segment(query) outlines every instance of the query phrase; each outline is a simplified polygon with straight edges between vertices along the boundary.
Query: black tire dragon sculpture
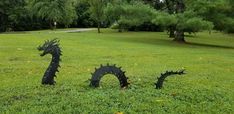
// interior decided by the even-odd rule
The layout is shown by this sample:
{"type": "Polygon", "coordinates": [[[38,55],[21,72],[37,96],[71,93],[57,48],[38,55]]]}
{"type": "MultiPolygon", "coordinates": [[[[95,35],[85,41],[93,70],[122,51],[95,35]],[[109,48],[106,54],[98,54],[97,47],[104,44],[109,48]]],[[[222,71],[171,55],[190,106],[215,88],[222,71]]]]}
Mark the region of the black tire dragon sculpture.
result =
{"type": "Polygon", "coordinates": [[[128,79],[125,75],[125,71],[123,71],[122,72],[121,67],[116,67],[116,65],[111,65],[107,64],[106,66],[101,65],[100,68],[96,69],[98,68],[95,68],[95,72],[90,74],[92,74],[92,76],[90,84],[91,87],[99,87],[99,84],[102,77],[107,74],[111,74],[115,75],[118,79],[120,84],[120,87],[123,88],[128,87],[129,83],[128,84],[128,79]]]}
{"type": "MultiPolygon", "coordinates": [[[[58,39],[55,39],[51,40],[46,40],[44,44],[42,46],[38,46],[38,48],[36,48],[40,51],[44,51],[40,54],[40,56],[44,56],[48,54],[50,54],[52,55],[52,59],[49,66],[45,72],[41,83],[44,85],[53,85],[56,83],[54,79],[55,76],[56,78],[56,72],[59,72],[58,69],[60,67],[59,62],[61,61],[60,56],[62,56],[62,52],[60,47],[59,46],[59,41],[58,39]]],[[[118,78],[120,85],[121,88],[129,87],[127,86],[131,83],[128,83],[128,79],[125,75],[125,71],[123,71],[122,72],[121,67],[116,67],[116,65],[111,65],[107,64],[106,66],[101,65],[99,69],[95,68],[95,72],[90,74],[92,74],[92,76],[90,84],[91,87],[99,87],[101,78],[105,75],[108,74],[112,74],[114,75],[118,78]]],[[[179,71],[167,71],[164,73],[162,73],[155,84],[156,85],[156,89],[161,89],[165,80],[168,76],[177,75],[175,74],[181,75],[185,74],[185,70],[181,70],[179,71]]]]}
{"type": "Polygon", "coordinates": [[[183,69],[184,70],[176,71],[166,71],[165,73],[161,73],[161,75],[162,76],[158,77],[158,81],[154,84],[156,85],[156,89],[161,89],[163,86],[163,84],[165,80],[168,76],[177,75],[175,74],[181,75],[185,74],[185,70],[183,69]]]}
{"type": "Polygon", "coordinates": [[[42,56],[44,56],[48,54],[51,54],[52,55],[52,59],[49,66],[45,72],[43,77],[42,80],[42,84],[45,85],[53,85],[57,82],[54,81],[54,77],[56,77],[56,72],[60,72],[58,71],[58,67],[60,67],[59,62],[61,61],[60,57],[62,54],[62,52],[59,46],[59,40],[57,39],[52,39],[54,40],[49,40],[45,41],[45,43],[41,46],[40,46],[37,48],[39,51],[43,51],[43,53],[39,55],[42,56]]]}

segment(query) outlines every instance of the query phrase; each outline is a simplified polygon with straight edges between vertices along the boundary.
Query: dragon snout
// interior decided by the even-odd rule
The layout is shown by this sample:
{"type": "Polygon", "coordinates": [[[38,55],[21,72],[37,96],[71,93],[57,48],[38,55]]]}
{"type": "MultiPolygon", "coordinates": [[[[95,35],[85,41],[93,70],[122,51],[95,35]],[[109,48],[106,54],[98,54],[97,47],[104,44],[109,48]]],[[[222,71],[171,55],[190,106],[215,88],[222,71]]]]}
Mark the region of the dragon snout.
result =
{"type": "MultiPolygon", "coordinates": [[[[40,46],[37,47],[38,51],[43,51],[44,49],[40,46]]],[[[44,52],[39,55],[42,56],[43,56],[47,53],[44,52]]]]}

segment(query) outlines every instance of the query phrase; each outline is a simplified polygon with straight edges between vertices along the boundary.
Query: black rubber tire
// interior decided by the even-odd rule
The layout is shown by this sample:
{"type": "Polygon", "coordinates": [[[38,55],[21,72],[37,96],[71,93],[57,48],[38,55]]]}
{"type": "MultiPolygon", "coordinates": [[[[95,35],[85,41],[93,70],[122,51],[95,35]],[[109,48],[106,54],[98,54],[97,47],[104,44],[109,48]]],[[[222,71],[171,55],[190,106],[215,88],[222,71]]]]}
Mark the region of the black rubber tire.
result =
{"type": "Polygon", "coordinates": [[[120,85],[121,89],[122,88],[128,87],[129,84],[127,80],[129,79],[125,76],[125,71],[123,71],[122,72],[121,67],[116,67],[116,65],[111,65],[107,64],[106,66],[102,66],[101,64],[100,68],[96,69],[95,67],[95,72],[90,74],[92,74],[92,76],[90,84],[91,87],[99,87],[101,78],[105,75],[108,74],[112,74],[118,78],[120,85]]]}
{"type": "Polygon", "coordinates": [[[165,73],[161,73],[161,76],[157,78],[157,82],[154,84],[156,85],[156,89],[161,89],[163,86],[163,84],[165,80],[168,76],[177,75],[184,75],[185,73],[185,69],[177,71],[166,71],[165,73]]]}

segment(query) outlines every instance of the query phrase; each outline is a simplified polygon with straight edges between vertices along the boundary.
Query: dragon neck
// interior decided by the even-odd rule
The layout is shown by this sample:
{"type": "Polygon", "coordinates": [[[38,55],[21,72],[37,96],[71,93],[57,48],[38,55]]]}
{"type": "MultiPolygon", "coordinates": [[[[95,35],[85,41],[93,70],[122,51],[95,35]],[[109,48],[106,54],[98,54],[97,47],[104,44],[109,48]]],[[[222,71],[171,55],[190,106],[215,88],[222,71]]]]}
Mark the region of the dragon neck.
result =
{"type": "Polygon", "coordinates": [[[45,85],[45,84],[54,85],[56,83],[54,79],[55,76],[56,78],[56,72],[60,72],[58,71],[58,67],[60,67],[59,63],[60,61],[60,57],[62,54],[62,52],[60,48],[58,43],[59,41],[55,39],[54,40],[48,41],[47,40],[43,46],[39,46],[38,49],[39,51],[43,51],[44,52],[40,55],[43,56],[47,54],[48,54],[52,55],[52,58],[50,63],[47,69],[44,74],[44,75],[42,79],[42,84],[45,85]]]}
{"type": "Polygon", "coordinates": [[[60,56],[61,54],[59,50],[55,51],[55,53],[52,53],[52,60],[51,60],[49,68],[51,69],[49,69],[51,73],[55,75],[56,71],[58,71],[59,64],[60,60],[60,56]]]}
{"type": "Polygon", "coordinates": [[[55,74],[56,69],[57,70],[59,66],[60,56],[61,55],[52,55],[52,59],[50,65],[51,69],[49,70],[52,70],[55,74]],[[54,69],[55,71],[53,71],[54,69]]]}
{"type": "Polygon", "coordinates": [[[46,71],[42,80],[42,83],[45,84],[53,84],[55,83],[54,78],[55,76],[56,78],[56,72],[58,72],[58,67],[60,67],[59,63],[60,61],[61,52],[59,51],[54,52],[56,53],[52,53],[52,59],[49,66],[46,71]]]}

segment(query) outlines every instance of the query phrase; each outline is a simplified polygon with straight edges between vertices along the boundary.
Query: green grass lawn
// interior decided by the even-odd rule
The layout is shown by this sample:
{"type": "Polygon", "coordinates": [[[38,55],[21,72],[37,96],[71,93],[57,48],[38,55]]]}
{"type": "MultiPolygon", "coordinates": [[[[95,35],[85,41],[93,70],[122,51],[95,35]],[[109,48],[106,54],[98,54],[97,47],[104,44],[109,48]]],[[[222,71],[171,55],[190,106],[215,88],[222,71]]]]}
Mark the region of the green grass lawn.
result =
{"type": "Polygon", "coordinates": [[[31,114],[36,113],[80,113],[85,114],[90,113],[97,114],[122,112],[127,114],[142,113],[173,113],[177,114],[184,113],[193,113],[195,114],[206,113],[214,114],[225,113],[230,114],[234,112],[234,35],[228,35],[220,33],[215,33],[209,34],[205,32],[199,33],[195,36],[186,38],[188,44],[182,44],[171,41],[166,33],[146,32],[128,32],[120,33],[110,30],[104,30],[103,34],[98,34],[94,31],[78,33],[57,33],[49,31],[40,31],[0,34],[0,113],[27,113],[31,114]],[[41,79],[50,61],[51,56],[40,57],[37,50],[37,46],[44,43],[45,39],[59,38],[63,53],[60,71],[57,75],[55,86],[41,86],[41,79]],[[118,80],[114,76],[108,75],[104,77],[101,82],[101,87],[96,89],[90,88],[88,79],[92,78],[90,72],[94,72],[94,68],[106,63],[116,64],[126,71],[126,74],[129,78],[131,85],[128,89],[120,89],[118,80]],[[163,89],[159,90],[155,89],[156,78],[163,72],[167,70],[178,70],[183,68],[186,69],[187,74],[183,76],[179,76],[169,77],[165,83],[163,89]]]}

